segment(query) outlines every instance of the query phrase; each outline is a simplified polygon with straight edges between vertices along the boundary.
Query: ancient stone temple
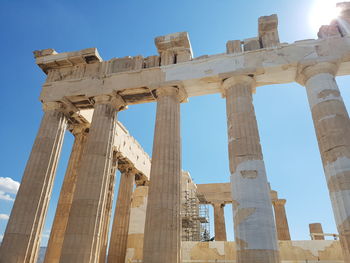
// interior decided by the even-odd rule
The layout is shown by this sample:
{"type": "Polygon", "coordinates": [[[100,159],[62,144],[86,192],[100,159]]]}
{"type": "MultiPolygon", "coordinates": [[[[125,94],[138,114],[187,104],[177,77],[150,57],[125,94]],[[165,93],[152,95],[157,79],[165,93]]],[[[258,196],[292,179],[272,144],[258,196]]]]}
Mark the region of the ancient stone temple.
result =
{"type": "Polygon", "coordinates": [[[37,261],[41,237],[65,132],[71,132],[75,138],[61,191],[44,261],[48,263],[113,263],[142,262],[146,263],[215,262],[259,263],[298,262],[350,263],[350,120],[334,77],[350,74],[350,3],[340,3],[341,13],[338,19],[320,29],[317,40],[303,40],[288,44],[279,42],[277,15],[260,17],[258,21],[258,37],[227,41],[226,53],[194,58],[188,34],[184,32],[157,37],[155,42],[159,55],[147,57],[140,56],[119,58],[103,61],[95,47],[72,52],[58,53],[52,49],[34,51],[36,63],[47,76],[40,96],[44,114],[29,158],[0,249],[0,263],[33,263],[37,261]],[[339,235],[323,233],[321,224],[312,222],[310,226],[311,240],[292,241],[283,194],[270,188],[264,162],[253,100],[255,90],[265,85],[286,83],[297,82],[305,87],[311,111],[339,235]],[[188,172],[182,170],[181,159],[180,106],[192,97],[220,93],[226,103],[230,182],[213,184],[195,184],[188,172]],[[152,160],[117,118],[119,112],[131,105],[152,102],[157,104],[152,160]],[[235,242],[227,241],[224,207],[232,204],[235,242]],[[208,228],[208,205],[213,207],[215,238],[208,228]],[[114,196],[117,169],[121,174],[118,195],[114,196]],[[112,205],[116,198],[115,214],[112,218],[112,205]],[[329,234],[336,240],[325,240],[329,234]]]}

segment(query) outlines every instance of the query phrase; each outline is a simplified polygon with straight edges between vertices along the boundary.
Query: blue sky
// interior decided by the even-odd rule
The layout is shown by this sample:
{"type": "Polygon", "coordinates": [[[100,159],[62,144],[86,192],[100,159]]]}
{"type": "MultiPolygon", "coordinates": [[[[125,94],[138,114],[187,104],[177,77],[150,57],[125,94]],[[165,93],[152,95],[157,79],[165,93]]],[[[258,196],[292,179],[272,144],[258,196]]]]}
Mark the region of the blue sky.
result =
{"type": "MultiPolygon", "coordinates": [[[[119,57],[139,55],[146,56],[156,54],[153,37],[175,32],[188,31],[195,56],[225,52],[226,40],[242,39],[257,36],[257,17],[277,13],[279,18],[279,31],[281,42],[291,43],[297,40],[315,38],[317,33],[309,22],[316,0],[261,0],[209,0],[145,1],[139,0],[117,1],[63,0],[59,1],[43,0],[30,1],[12,0],[0,0],[0,22],[2,61],[0,65],[2,99],[0,105],[0,151],[1,169],[0,178],[10,177],[15,181],[20,181],[42,116],[41,106],[38,98],[45,75],[34,63],[32,50],[53,48],[60,52],[73,51],[96,46],[104,60],[119,57]]],[[[280,197],[287,199],[286,207],[292,238],[296,240],[309,239],[308,224],[312,222],[321,222],[325,232],[332,233],[336,232],[333,216],[305,90],[296,83],[259,87],[254,97],[254,101],[268,177],[272,187],[279,192],[280,197]]],[[[183,169],[189,171],[197,183],[229,182],[225,103],[220,94],[207,96],[191,98],[188,103],[182,105],[181,118],[183,149],[183,169]]],[[[155,103],[131,106],[118,117],[149,154],[151,155],[155,115],[155,103]]],[[[73,139],[67,132],[44,231],[43,245],[46,243],[73,139]]],[[[0,199],[0,236],[4,232],[13,201],[0,199]]],[[[341,77],[337,80],[347,107],[350,108],[350,77],[341,77]]],[[[233,240],[232,209],[228,205],[225,209],[228,237],[233,240]]],[[[0,197],[4,191],[14,199],[15,183],[0,181],[0,197]]]]}

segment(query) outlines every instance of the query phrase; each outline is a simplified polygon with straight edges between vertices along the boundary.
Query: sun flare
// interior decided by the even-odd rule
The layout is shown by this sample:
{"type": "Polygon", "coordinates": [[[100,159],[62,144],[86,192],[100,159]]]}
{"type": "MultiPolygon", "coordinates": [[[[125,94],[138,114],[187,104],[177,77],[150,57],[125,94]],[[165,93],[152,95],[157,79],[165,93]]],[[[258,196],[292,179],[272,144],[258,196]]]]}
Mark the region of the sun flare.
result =
{"type": "Polygon", "coordinates": [[[317,32],[319,28],[323,25],[328,25],[333,19],[337,18],[340,13],[340,9],[336,7],[336,3],[341,1],[337,0],[314,0],[310,15],[310,25],[312,29],[312,30],[317,32]]]}

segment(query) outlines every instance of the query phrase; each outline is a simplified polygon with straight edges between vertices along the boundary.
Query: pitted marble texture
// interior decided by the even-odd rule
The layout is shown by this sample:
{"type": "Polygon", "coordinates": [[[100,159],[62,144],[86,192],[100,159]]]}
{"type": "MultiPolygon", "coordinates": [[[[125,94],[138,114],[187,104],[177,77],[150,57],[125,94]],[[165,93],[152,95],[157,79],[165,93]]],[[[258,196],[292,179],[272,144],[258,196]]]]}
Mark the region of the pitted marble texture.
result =
{"type": "Polygon", "coordinates": [[[342,101],[342,99],[340,95],[338,87],[334,79],[334,76],[328,73],[321,73],[310,78],[306,83],[306,90],[307,90],[310,107],[311,109],[317,104],[325,101],[334,100],[342,101]]]}
{"type": "Polygon", "coordinates": [[[248,210],[246,209],[251,209],[251,212],[246,215],[238,223],[245,226],[243,232],[236,228],[236,237],[242,240],[246,243],[246,249],[266,249],[277,250],[277,244],[269,242],[272,238],[269,233],[274,233],[275,229],[273,218],[269,215],[272,210],[271,204],[268,186],[266,182],[266,178],[264,162],[261,160],[251,160],[249,161],[243,162],[238,165],[235,172],[231,175],[233,201],[234,199],[238,204],[237,208],[234,208],[234,212],[235,218],[239,217],[239,214],[248,210]],[[248,171],[255,171],[257,175],[255,178],[245,177],[241,174],[248,171]],[[265,222],[266,219],[272,219],[262,225],[261,224],[262,218],[265,222]],[[250,227],[255,225],[260,225],[261,227],[257,229],[254,227],[250,227]],[[267,232],[266,228],[271,228],[267,232]],[[267,188],[265,190],[263,185],[267,188]]]}

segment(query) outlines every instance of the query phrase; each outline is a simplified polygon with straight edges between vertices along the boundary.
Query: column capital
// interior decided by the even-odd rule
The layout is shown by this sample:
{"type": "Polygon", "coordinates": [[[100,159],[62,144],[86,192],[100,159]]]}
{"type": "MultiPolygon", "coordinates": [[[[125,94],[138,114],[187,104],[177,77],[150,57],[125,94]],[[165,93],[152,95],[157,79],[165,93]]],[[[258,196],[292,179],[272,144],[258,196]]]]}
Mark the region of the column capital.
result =
{"type": "Polygon", "coordinates": [[[170,85],[169,86],[165,86],[154,88],[152,89],[152,93],[155,98],[157,99],[164,96],[176,96],[180,103],[185,102],[186,102],[188,97],[187,93],[183,86],[182,85],[178,85],[174,86],[170,85]]]}
{"type": "Polygon", "coordinates": [[[134,175],[136,174],[136,170],[132,165],[128,164],[122,164],[118,165],[118,170],[123,174],[127,173],[130,174],[134,174],[134,175]]]}
{"type": "Polygon", "coordinates": [[[336,61],[332,62],[322,62],[306,65],[299,65],[297,70],[296,81],[297,82],[302,85],[305,86],[306,82],[312,77],[318,74],[327,73],[332,74],[330,75],[336,76],[339,67],[339,63],[336,61]]]}
{"type": "Polygon", "coordinates": [[[286,199],[277,199],[272,201],[273,205],[280,206],[284,206],[286,203],[286,199]]]}
{"type": "Polygon", "coordinates": [[[93,98],[95,102],[96,105],[101,104],[109,104],[115,108],[119,111],[126,109],[127,107],[126,103],[120,95],[116,94],[103,94],[105,95],[100,95],[96,96],[93,98]]]}
{"type": "Polygon", "coordinates": [[[222,81],[222,86],[223,92],[222,90],[223,97],[226,97],[226,90],[230,88],[232,88],[237,85],[245,85],[250,88],[251,88],[252,93],[255,93],[256,83],[255,78],[250,76],[244,75],[236,75],[238,76],[233,76],[226,79],[222,81]]]}
{"type": "Polygon", "coordinates": [[[53,102],[43,102],[42,107],[44,112],[53,111],[58,111],[66,113],[66,108],[64,104],[65,103],[55,101],[53,102]]]}
{"type": "Polygon", "coordinates": [[[272,201],[277,200],[278,200],[278,192],[274,190],[271,190],[270,192],[270,196],[272,201]]]}
{"type": "Polygon", "coordinates": [[[71,124],[68,126],[68,130],[70,130],[73,135],[76,136],[83,133],[87,132],[88,128],[89,130],[90,125],[87,123],[80,123],[78,124],[71,124]]]}
{"type": "Polygon", "coordinates": [[[211,206],[212,205],[215,207],[221,207],[221,208],[225,207],[225,203],[217,202],[211,202],[211,206]]]}

